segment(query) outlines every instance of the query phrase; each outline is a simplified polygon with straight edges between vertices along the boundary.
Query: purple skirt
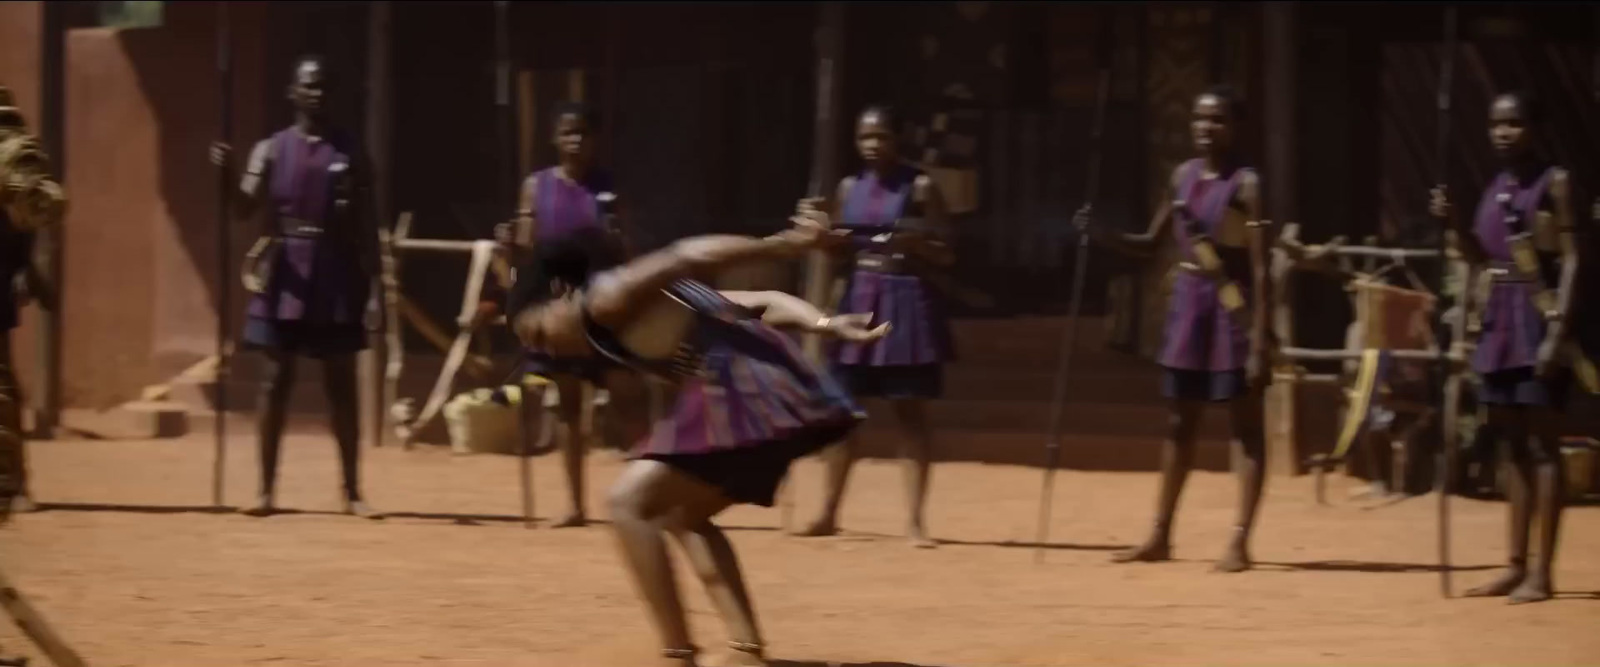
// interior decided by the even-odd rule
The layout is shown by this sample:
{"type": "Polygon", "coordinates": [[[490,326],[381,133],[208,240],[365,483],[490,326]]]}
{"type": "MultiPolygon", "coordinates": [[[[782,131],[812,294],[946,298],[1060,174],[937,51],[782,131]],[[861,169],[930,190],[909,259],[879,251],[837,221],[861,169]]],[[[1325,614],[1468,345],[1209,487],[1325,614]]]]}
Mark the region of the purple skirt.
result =
{"type": "Polygon", "coordinates": [[[371,291],[370,281],[359,267],[358,250],[348,243],[316,238],[284,237],[279,240],[273,256],[270,276],[264,290],[251,299],[247,311],[248,317],[267,320],[304,322],[317,327],[361,326],[371,291]]]}
{"type": "Polygon", "coordinates": [[[885,338],[869,343],[839,343],[834,356],[836,364],[848,366],[914,366],[945,363],[956,359],[948,320],[935,296],[918,276],[857,270],[853,273],[837,310],[839,314],[873,313],[872,327],[884,322],[891,323],[891,330],[885,338]]]}

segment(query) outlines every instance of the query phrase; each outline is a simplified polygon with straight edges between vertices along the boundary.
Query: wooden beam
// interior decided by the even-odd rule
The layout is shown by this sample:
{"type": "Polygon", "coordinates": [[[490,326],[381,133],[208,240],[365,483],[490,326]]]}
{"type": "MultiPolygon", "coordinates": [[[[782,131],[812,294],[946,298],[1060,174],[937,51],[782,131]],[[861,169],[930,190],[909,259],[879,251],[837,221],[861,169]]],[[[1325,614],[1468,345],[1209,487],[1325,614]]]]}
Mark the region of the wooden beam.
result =
{"type": "MultiPolygon", "coordinates": [[[[41,309],[40,327],[37,339],[39,362],[37,372],[38,411],[35,416],[35,438],[50,439],[59,421],[61,409],[62,337],[62,310],[66,301],[63,276],[65,230],[59,224],[46,226],[37,233],[36,242],[40,247],[39,255],[45,260],[39,271],[57,299],[53,309],[41,309]]],[[[67,182],[65,79],[65,47],[68,3],[46,2],[41,4],[42,24],[39,118],[40,137],[50,157],[54,178],[65,189],[71,186],[67,182]]]]}
{"type": "MultiPolygon", "coordinates": [[[[832,200],[838,177],[837,139],[842,102],[842,83],[844,48],[845,10],[843,2],[821,3],[815,35],[815,108],[813,121],[813,140],[808,195],[832,200]]],[[[833,305],[826,303],[830,288],[831,268],[828,255],[814,251],[808,255],[804,292],[805,299],[828,312],[833,305]]],[[[812,360],[820,363],[823,354],[820,336],[810,335],[804,339],[804,350],[812,360]]]]}

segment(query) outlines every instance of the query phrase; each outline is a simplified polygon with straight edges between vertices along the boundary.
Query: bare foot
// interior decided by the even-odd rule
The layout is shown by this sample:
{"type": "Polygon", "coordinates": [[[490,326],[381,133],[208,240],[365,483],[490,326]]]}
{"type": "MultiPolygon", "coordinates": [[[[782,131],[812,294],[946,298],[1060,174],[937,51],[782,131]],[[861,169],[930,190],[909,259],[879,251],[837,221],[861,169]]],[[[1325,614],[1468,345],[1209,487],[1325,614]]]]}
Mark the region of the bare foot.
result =
{"type": "Polygon", "coordinates": [[[932,549],[937,548],[939,542],[927,536],[925,530],[919,527],[912,527],[908,532],[907,536],[912,546],[919,549],[932,549]]]}
{"type": "Polygon", "coordinates": [[[384,518],[383,514],[375,510],[361,500],[349,500],[345,502],[344,513],[371,520],[380,520],[384,518]]]}
{"type": "Polygon", "coordinates": [[[256,517],[266,517],[275,514],[277,511],[270,496],[261,496],[254,505],[248,507],[240,508],[239,513],[249,516],[256,517]]]}
{"type": "Polygon", "coordinates": [[[1522,567],[1511,567],[1500,577],[1484,585],[1470,589],[1463,593],[1463,597],[1489,597],[1506,596],[1521,585],[1527,576],[1522,567]]]}
{"type": "Polygon", "coordinates": [[[1522,583],[1509,593],[1508,604],[1522,604],[1549,600],[1554,596],[1548,577],[1535,574],[1526,577],[1522,583]]]}
{"type": "Polygon", "coordinates": [[[552,524],[551,528],[583,527],[587,525],[587,521],[585,515],[578,513],[573,513],[559,520],[552,524]]]}
{"type": "Polygon", "coordinates": [[[1236,542],[1231,544],[1221,559],[1214,564],[1213,570],[1217,572],[1231,573],[1242,572],[1252,568],[1252,563],[1246,547],[1241,543],[1236,542]]]}
{"type": "Polygon", "coordinates": [[[834,521],[830,519],[819,519],[793,534],[797,536],[810,537],[832,536],[838,534],[838,529],[834,521]]]}
{"type": "Polygon", "coordinates": [[[1141,562],[1157,562],[1169,560],[1171,556],[1171,549],[1168,539],[1163,536],[1152,536],[1145,544],[1137,548],[1121,552],[1113,556],[1112,561],[1116,563],[1141,562]]]}

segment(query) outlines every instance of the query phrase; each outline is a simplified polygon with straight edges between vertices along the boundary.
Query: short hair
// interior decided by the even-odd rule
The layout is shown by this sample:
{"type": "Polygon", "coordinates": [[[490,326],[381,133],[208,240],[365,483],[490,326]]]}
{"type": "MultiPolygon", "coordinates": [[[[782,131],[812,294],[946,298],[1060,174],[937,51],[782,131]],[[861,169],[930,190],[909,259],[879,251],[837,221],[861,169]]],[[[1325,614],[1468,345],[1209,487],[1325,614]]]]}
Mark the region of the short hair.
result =
{"type": "Polygon", "coordinates": [[[572,288],[584,287],[593,275],[621,264],[622,259],[607,231],[599,228],[584,228],[547,240],[538,241],[532,259],[518,271],[518,277],[508,294],[507,313],[515,313],[548,300],[556,296],[550,285],[557,280],[572,288]]]}
{"type": "Polygon", "coordinates": [[[304,65],[311,64],[317,65],[319,69],[323,71],[326,77],[327,71],[326,63],[323,55],[312,53],[308,53],[298,56],[294,61],[291,70],[291,83],[294,82],[300,70],[304,65]]]}
{"type": "Polygon", "coordinates": [[[901,130],[898,113],[890,106],[885,104],[871,104],[864,108],[857,117],[857,121],[869,115],[877,116],[880,124],[886,127],[891,134],[898,136],[901,130]]]}
{"type": "Polygon", "coordinates": [[[558,130],[561,119],[566,116],[573,115],[582,119],[591,131],[600,130],[601,120],[596,110],[584,103],[576,101],[562,101],[552,105],[551,112],[550,128],[553,133],[558,130]]]}
{"type": "Polygon", "coordinates": [[[1237,123],[1245,119],[1245,106],[1242,97],[1234,86],[1223,83],[1210,86],[1195,97],[1213,96],[1226,110],[1230,118],[1237,123]]]}
{"type": "Polygon", "coordinates": [[[1499,93],[1491,101],[1491,105],[1503,99],[1514,100],[1524,121],[1529,124],[1533,124],[1542,121],[1542,107],[1537,98],[1531,91],[1524,89],[1516,89],[1499,93]]]}

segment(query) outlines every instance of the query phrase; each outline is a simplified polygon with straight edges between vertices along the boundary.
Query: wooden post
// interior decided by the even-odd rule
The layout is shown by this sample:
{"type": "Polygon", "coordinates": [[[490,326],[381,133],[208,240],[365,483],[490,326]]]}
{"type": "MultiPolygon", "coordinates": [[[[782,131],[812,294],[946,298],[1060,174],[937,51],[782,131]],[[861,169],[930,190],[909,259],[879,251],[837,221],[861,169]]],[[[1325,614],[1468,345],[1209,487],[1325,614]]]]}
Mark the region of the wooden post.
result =
{"type": "MultiPolygon", "coordinates": [[[[838,179],[837,139],[841,107],[844,40],[844,6],[842,2],[825,2],[820,7],[815,39],[816,51],[816,83],[813,140],[808,196],[832,199],[833,190],[838,179]]],[[[831,264],[826,254],[812,251],[807,260],[804,295],[809,302],[825,310],[832,309],[826,302],[830,290],[831,264]]],[[[814,361],[820,363],[822,354],[821,338],[810,334],[804,341],[804,351],[814,361]]]]}
{"type": "MultiPolygon", "coordinates": [[[[391,218],[391,185],[393,80],[391,66],[392,2],[380,0],[368,4],[365,130],[366,162],[370,168],[369,219],[377,226],[387,226],[391,218]]],[[[386,396],[383,363],[388,356],[389,337],[381,331],[372,336],[373,344],[358,357],[363,389],[360,403],[364,417],[363,430],[367,433],[374,447],[382,446],[387,440],[388,408],[396,397],[386,396]]]]}
{"type": "MultiPolygon", "coordinates": [[[[40,328],[37,340],[39,363],[36,382],[38,399],[35,423],[35,438],[52,439],[61,412],[61,373],[62,309],[66,300],[63,286],[64,228],[59,224],[43,227],[36,238],[44,265],[38,268],[57,298],[54,310],[41,310],[40,328]]],[[[54,177],[64,188],[68,187],[66,176],[67,171],[65,99],[65,46],[68,3],[45,2],[41,5],[43,30],[40,80],[39,135],[50,157],[54,177]]]]}
{"type": "MultiPolygon", "coordinates": [[[[1261,5],[1264,16],[1264,93],[1266,150],[1264,207],[1267,220],[1296,220],[1296,184],[1295,138],[1297,22],[1295,2],[1274,2],[1261,5]]],[[[1268,467],[1276,475],[1298,475],[1306,452],[1302,450],[1294,423],[1299,390],[1291,372],[1270,387],[1267,404],[1268,467]]],[[[1287,337],[1292,331],[1292,317],[1279,316],[1274,323],[1282,345],[1290,345],[1287,337]]],[[[1287,301],[1289,283],[1274,283],[1275,295],[1260,295],[1264,303],[1287,301]]],[[[1274,278],[1286,278],[1292,272],[1287,265],[1280,265],[1274,278]]],[[[1273,251],[1275,265],[1280,253],[1273,251]]]]}

